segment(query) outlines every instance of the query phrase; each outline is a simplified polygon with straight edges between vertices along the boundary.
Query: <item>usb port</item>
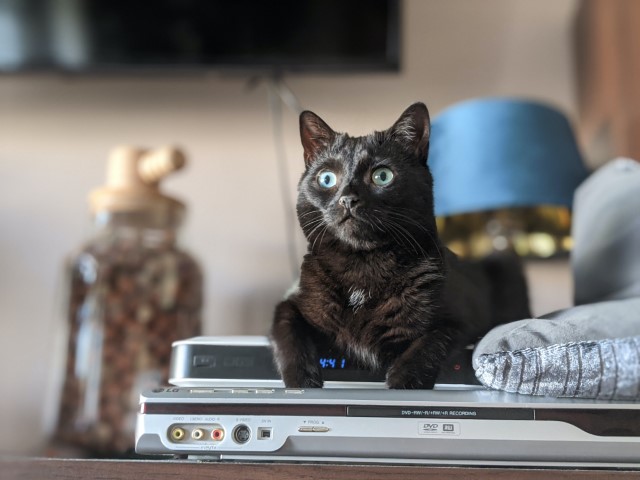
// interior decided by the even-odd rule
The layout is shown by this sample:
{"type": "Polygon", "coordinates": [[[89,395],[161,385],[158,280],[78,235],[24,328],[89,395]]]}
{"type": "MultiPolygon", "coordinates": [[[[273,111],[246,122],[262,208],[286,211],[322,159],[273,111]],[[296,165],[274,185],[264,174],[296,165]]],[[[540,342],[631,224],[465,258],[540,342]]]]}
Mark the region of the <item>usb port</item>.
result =
{"type": "Polygon", "coordinates": [[[257,436],[258,440],[268,440],[272,438],[272,429],[271,427],[267,428],[263,427],[259,427],[258,430],[258,434],[257,436]]]}

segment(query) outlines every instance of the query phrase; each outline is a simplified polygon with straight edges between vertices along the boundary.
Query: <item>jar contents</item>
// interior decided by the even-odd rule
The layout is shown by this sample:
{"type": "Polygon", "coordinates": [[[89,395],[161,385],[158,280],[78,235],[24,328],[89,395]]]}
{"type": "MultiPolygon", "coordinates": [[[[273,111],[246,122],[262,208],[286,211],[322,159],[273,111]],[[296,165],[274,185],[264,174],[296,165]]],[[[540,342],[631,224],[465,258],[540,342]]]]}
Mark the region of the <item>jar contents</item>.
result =
{"type": "MultiPolygon", "coordinates": [[[[66,373],[54,443],[81,448],[87,456],[110,457],[124,457],[133,452],[135,424],[140,392],[167,382],[172,343],[177,340],[199,335],[202,300],[202,274],[196,261],[176,245],[176,233],[184,210],[173,198],[163,204],[155,198],[147,204],[143,194],[135,199],[133,187],[126,202],[118,203],[120,191],[93,203],[100,232],[71,259],[68,270],[68,309],[69,336],[66,373]]],[[[142,154],[130,155],[136,165],[146,157],[142,154]]],[[[121,151],[114,155],[121,159],[121,151]]]]}

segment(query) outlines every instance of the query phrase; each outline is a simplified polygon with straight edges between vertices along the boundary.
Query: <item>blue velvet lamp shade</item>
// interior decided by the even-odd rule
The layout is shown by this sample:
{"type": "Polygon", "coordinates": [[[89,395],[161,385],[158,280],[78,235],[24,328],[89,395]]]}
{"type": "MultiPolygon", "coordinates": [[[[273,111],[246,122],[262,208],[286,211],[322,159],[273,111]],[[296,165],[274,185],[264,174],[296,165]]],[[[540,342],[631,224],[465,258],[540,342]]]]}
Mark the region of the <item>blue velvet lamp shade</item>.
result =
{"type": "Polygon", "coordinates": [[[433,120],[430,144],[429,164],[434,178],[435,215],[444,216],[509,207],[547,205],[571,206],[574,191],[589,173],[583,163],[569,122],[560,111],[539,103],[513,99],[492,98],[466,101],[448,108],[433,120]]]}
{"type": "Polygon", "coordinates": [[[574,191],[589,173],[584,165],[571,127],[567,119],[560,111],[540,103],[516,99],[488,98],[462,102],[445,110],[433,119],[428,162],[434,178],[434,202],[436,217],[455,220],[440,224],[445,227],[443,238],[459,237],[460,231],[465,230],[467,238],[497,215],[518,227],[518,233],[539,233],[555,222],[550,228],[558,237],[569,234],[571,208],[574,191]],[[453,227],[459,233],[450,234],[453,227]]]}

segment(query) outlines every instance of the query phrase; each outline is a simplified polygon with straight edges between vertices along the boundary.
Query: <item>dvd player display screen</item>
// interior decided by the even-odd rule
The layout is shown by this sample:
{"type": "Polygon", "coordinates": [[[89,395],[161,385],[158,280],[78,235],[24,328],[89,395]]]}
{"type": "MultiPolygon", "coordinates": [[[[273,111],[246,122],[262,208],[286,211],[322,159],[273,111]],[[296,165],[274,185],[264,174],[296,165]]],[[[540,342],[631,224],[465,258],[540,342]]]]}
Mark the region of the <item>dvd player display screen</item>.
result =
{"type": "MultiPolygon", "coordinates": [[[[189,362],[189,365],[172,365],[172,372],[188,372],[189,377],[197,379],[216,379],[227,380],[251,378],[257,380],[279,380],[280,376],[274,363],[271,348],[267,345],[253,346],[249,347],[240,345],[215,345],[214,349],[209,345],[195,343],[182,345],[180,355],[173,355],[172,362],[189,362]]],[[[323,380],[331,382],[385,382],[384,372],[373,372],[361,367],[346,355],[325,348],[320,351],[319,365],[323,372],[323,380]]],[[[471,365],[471,351],[463,351],[443,365],[438,379],[439,383],[458,384],[477,384],[471,365]]]]}

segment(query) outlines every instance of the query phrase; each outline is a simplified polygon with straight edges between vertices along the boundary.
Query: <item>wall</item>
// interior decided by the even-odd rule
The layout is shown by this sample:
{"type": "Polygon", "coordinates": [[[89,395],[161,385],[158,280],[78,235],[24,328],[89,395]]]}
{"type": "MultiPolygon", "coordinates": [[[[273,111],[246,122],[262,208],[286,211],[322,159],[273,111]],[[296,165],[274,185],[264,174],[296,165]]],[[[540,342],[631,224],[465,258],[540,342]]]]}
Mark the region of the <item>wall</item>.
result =
{"type": "MultiPolygon", "coordinates": [[[[285,219],[278,188],[279,180],[265,85],[249,90],[247,77],[210,74],[201,76],[162,78],[19,76],[0,77],[0,320],[0,361],[3,384],[0,418],[4,431],[14,434],[0,436],[0,452],[34,452],[40,447],[53,419],[65,328],[61,315],[61,273],[64,256],[91,233],[86,197],[90,190],[102,184],[106,155],[112,146],[123,142],[152,147],[174,142],[186,148],[191,164],[188,170],[166,183],[166,189],[189,202],[190,214],[183,241],[199,257],[207,275],[205,334],[264,333],[269,325],[273,306],[292,280],[286,252],[285,219]]],[[[486,95],[521,95],[550,102],[574,116],[575,108],[569,28],[575,8],[575,0],[447,0],[407,0],[404,7],[403,72],[399,75],[295,75],[285,79],[305,107],[313,109],[338,130],[359,134],[389,127],[406,106],[419,99],[427,102],[433,115],[457,100],[486,95]]],[[[289,170],[285,179],[293,191],[303,167],[295,114],[285,112],[286,153],[289,170]]],[[[563,266],[553,278],[561,285],[551,294],[534,286],[537,312],[568,305],[571,296],[568,271],[563,266]]],[[[303,242],[298,235],[298,256],[302,256],[303,242]]]]}

